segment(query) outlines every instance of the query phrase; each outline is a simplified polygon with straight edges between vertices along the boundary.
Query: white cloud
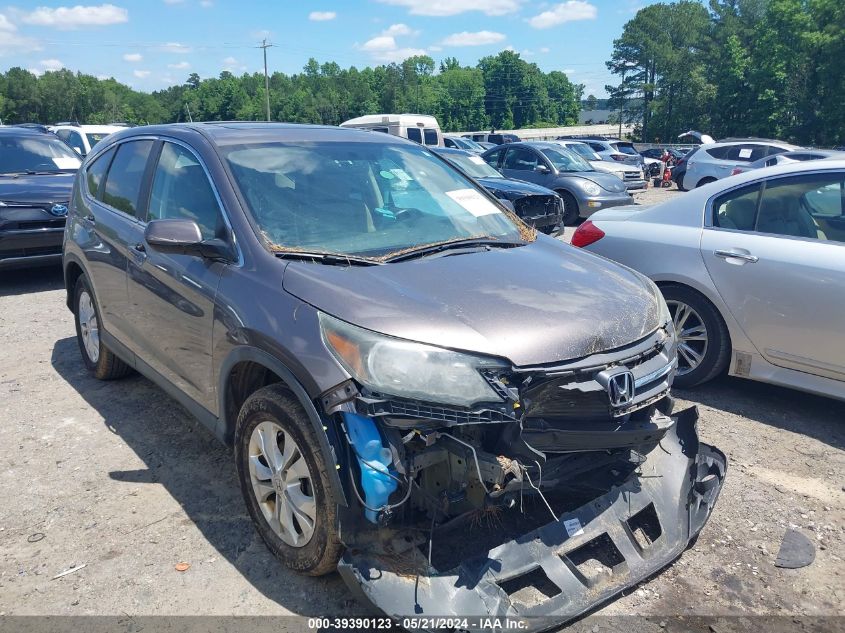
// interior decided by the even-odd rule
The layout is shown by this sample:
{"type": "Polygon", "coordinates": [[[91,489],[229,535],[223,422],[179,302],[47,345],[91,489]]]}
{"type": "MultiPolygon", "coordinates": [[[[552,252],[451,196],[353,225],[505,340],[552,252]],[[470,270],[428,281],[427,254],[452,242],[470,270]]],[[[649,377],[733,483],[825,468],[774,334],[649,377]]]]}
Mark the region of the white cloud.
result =
{"type": "Polygon", "coordinates": [[[423,55],[427,53],[424,49],[412,48],[398,48],[391,50],[381,52],[373,56],[376,61],[384,63],[401,62],[411,57],[423,55]]]}
{"type": "Polygon", "coordinates": [[[212,0],[200,0],[200,3],[199,3],[202,8],[209,8],[213,7],[214,4],[212,0]]]}
{"type": "Polygon", "coordinates": [[[134,76],[142,79],[148,77],[151,73],[151,71],[147,70],[134,70],[133,73],[134,76]]]}
{"type": "Polygon", "coordinates": [[[160,47],[159,50],[170,53],[183,54],[191,53],[192,49],[186,45],[176,42],[168,42],[160,47]]]}
{"type": "Polygon", "coordinates": [[[28,71],[38,77],[39,77],[44,74],[44,71],[40,69],[36,68],[29,68],[28,71]]]}
{"type": "Polygon", "coordinates": [[[56,71],[61,70],[64,66],[63,62],[57,59],[48,59],[42,60],[38,64],[42,67],[44,71],[56,71]]]}
{"type": "Polygon", "coordinates": [[[396,49],[397,45],[394,37],[390,36],[382,35],[370,39],[361,46],[362,50],[370,52],[382,51],[396,49]]]}
{"type": "Polygon", "coordinates": [[[559,25],[570,21],[591,20],[597,18],[597,8],[590,3],[583,0],[569,0],[565,2],[552,6],[552,8],[537,15],[527,20],[530,25],[537,29],[544,29],[559,25]]]}
{"type": "Polygon", "coordinates": [[[10,21],[6,15],[0,13],[0,57],[8,55],[18,55],[25,53],[41,50],[41,46],[32,38],[18,34],[16,26],[10,21]]]}
{"type": "Polygon", "coordinates": [[[465,31],[459,33],[455,33],[448,36],[441,42],[442,45],[455,47],[487,45],[502,41],[507,38],[504,34],[490,31],[469,32],[465,31]]]}
{"type": "Polygon", "coordinates": [[[419,32],[414,31],[409,27],[406,24],[400,23],[398,24],[394,24],[390,26],[382,32],[382,35],[391,36],[398,36],[413,35],[419,32]]]}
{"type": "Polygon", "coordinates": [[[87,6],[77,5],[73,7],[39,7],[30,12],[21,14],[21,22],[32,25],[52,27],[63,30],[70,30],[82,27],[104,26],[128,22],[128,10],[111,4],[103,4],[98,6],[87,6]]]}
{"type": "Polygon", "coordinates": [[[128,53],[123,55],[123,60],[132,63],[134,63],[142,61],[143,57],[140,53],[128,53]]]}
{"type": "Polygon", "coordinates": [[[470,11],[480,11],[489,16],[498,16],[516,12],[520,7],[523,0],[378,0],[389,5],[406,7],[411,15],[440,16],[451,16],[470,11]]]}
{"type": "Polygon", "coordinates": [[[309,20],[314,21],[329,21],[335,19],[337,15],[336,12],[330,11],[314,11],[309,14],[309,20]]]}
{"type": "Polygon", "coordinates": [[[574,69],[563,69],[563,71],[562,72],[568,75],[573,74],[576,72],[574,69]]]}
{"type": "Polygon", "coordinates": [[[230,56],[222,60],[224,70],[231,72],[237,71],[242,72],[246,72],[247,66],[234,57],[230,56]]]}
{"type": "Polygon", "coordinates": [[[546,54],[550,52],[550,48],[546,47],[539,48],[541,53],[546,54]]]}
{"type": "Polygon", "coordinates": [[[176,63],[172,64],[168,64],[168,68],[180,70],[182,70],[190,68],[190,64],[186,61],[176,63]]]}
{"type": "Polygon", "coordinates": [[[422,49],[409,47],[400,47],[395,37],[417,35],[420,31],[415,31],[405,24],[398,23],[390,26],[379,34],[366,42],[358,48],[369,53],[374,61],[384,63],[399,62],[413,56],[425,55],[426,51],[422,49]]]}
{"type": "Polygon", "coordinates": [[[431,52],[439,52],[443,50],[441,46],[435,45],[431,45],[433,46],[429,46],[428,51],[431,52]]]}
{"type": "Polygon", "coordinates": [[[3,14],[0,14],[0,32],[12,32],[17,30],[16,26],[3,14]]]}

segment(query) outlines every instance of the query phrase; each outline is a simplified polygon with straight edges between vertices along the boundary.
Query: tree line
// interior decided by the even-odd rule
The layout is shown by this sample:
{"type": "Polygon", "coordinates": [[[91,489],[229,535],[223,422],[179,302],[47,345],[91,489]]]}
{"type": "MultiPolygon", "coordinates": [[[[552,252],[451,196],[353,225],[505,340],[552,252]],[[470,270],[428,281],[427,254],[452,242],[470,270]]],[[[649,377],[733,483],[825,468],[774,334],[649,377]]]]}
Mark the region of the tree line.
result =
{"type": "MultiPolygon", "coordinates": [[[[300,73],[289,75],[275,71],[268,80],[272,120],[334,125],[363,114],[413,112],[435,115],[444,129],[448,131],[564,126],[577,123],[583,86],[572,83],[562,71],[543,72],[537,65],[523,60],[517,52],[507,50],[481,59],[476,66],[461,66],[455,58],[444,59],[438,67],[430,56],[414,56],[404,61],[373,67],[344,69],[334,62],[321,63],[311,58],[300,73]]],[[[46,72],[39,76],[17,66],[0,75],[0,119],[7,124],[26,122],[52,123],[70,120],[91,124],[121,121],[138,124],[187,121],[240,120],[263,120],[265,116],[264,74],[257,73],[237,76],[225,70],[217,78],[202,78],[192,73],[185,83],[150,93],[139,92],[111,78],[105,79],[65,70],[46,72]]]]}
{"type": "Polygon", "coordinates": [[[608,69],[620,78],[618,85],[606,87],[612,97],[610,107],[623,111],[623,119],[637,124],[636,133],[644,141],[669,141],[688,129],[696,129],[718,138],[733,136],[753,136],[777,138],[804,144],[827,146],[845,144],[845,63],[845,2],[841,0],[709,0],[708,4],[691,0],[656,4],[643,8],[626,24],[620,38],[616,39],[608,69]]]}

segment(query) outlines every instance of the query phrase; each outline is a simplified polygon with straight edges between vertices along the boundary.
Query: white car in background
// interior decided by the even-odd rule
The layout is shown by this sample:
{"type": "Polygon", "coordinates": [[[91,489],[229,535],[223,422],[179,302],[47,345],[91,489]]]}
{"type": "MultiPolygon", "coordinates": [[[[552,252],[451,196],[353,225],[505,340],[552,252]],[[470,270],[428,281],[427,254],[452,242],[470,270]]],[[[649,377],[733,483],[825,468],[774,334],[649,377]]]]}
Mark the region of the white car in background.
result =
{"type": "Polygon", "coordinates": [[[796,151],[786,152],[762,158],[746,166],[735,167],[731,174],[734,175],[752,170],[783,164],[812,160],[821,160],[829,158],[845,158],[845,152],[834,150],[800,150],[796,151]]]}
{"type": "Polygon", "coordinates": [[[85,157],[97,143],[104,139],[108,135],[127,128],[123,125],[74,125],[68,124],[62,125],[48,126],[48,129],[55,134],[68,145],[76,151],[80,156],[85,157]]]}
{"type": "Polygon", "coordinates": [[[650,277],[660,288],[672,313],[678,339],[678,371],[674,384],[682,388],[704,383],[727,369],[730,374],[845,400],[845,160],[828,159],[819,161],[798,162],[751,171],[707,186],[645,210],[613,209],[598,211],[575,231],[571,243],[626,265],[650,277]]]}
{"type": "Polygon", "coordinates": [[[679,184],[680,189],[689,190],[732,175],[735,168],[750,164],[762,158],[790,151],[803,149],[802,147],[775,140],[748,138],[750,139],[726,139],[712,143],[703,144],[686,155],[686,170],[679,184]]]}
{"type": "Polygon", "coordinates": [[[637,190],[647,188],[647,183],[644,174],[643,169],[628,163],[604,160],[586,143],[582,141],[562,140],[557,140],[552,141],[576,153],[589,162],[596,170],[614,174],[623,180],[628,190],[637,190]]]}

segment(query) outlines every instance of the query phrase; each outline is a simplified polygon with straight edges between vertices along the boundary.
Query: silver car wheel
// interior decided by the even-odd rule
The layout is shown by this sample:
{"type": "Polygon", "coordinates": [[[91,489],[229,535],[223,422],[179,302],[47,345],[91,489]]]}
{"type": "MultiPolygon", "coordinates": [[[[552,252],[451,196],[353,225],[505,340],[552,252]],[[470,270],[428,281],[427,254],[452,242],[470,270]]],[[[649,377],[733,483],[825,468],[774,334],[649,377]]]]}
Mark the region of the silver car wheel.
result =
{"type": "Polygon", "coordinates": [[[84,290],[79,294],[78,309],[78,317],[81,336],[86,353],[90,361],[95,364],[99,361],[100,345],[98,321],[91,297],[88,291],[84,290]]]}
{"type": "Polygon", "coordinates": [[[705,358],[708,348],[709,341],[706,327],[702,318],[695,310],[685,303],[674,300],[667,300],[667,305],[672,316],[677,338],[678,367],[677,374],[684,375],[698,368],[705,358]]]}
{"type": "Polygon", "coordinates": [[[316,505],[311,474],[302,452],[292,436],[276,423],[268,420],[259,423],[252,432],[249,444],[249,468],[252,488],[265,519],[276,535],[284,542],[293,547],[304,547],[313,536],[316,519],[316,505]]]}

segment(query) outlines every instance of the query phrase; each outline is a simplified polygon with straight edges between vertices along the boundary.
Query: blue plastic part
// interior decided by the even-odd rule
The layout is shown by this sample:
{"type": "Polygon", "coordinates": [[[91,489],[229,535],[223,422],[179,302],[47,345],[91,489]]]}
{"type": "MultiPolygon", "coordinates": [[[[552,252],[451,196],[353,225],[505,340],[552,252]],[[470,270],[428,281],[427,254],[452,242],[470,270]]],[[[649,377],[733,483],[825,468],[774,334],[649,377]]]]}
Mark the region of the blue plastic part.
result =
{"type": "MultiPolygon", "coordinates": [[[[389,497],[397,488],[397,482],[386,473],[391,472],[390,465],[392,461],[391,451],[383,445],[381,436],[375,423],[371,418],[350,413],[344,412],[344,417],[351,441],[357,453],[361,472],[361,485],[366,503],[371,508],[377,509],[387,504],[389,497]]],[[[365,516],[371,523],[377,523],[377,513],[373,510],[365,510],[365,516]]]]}

